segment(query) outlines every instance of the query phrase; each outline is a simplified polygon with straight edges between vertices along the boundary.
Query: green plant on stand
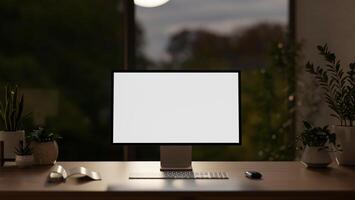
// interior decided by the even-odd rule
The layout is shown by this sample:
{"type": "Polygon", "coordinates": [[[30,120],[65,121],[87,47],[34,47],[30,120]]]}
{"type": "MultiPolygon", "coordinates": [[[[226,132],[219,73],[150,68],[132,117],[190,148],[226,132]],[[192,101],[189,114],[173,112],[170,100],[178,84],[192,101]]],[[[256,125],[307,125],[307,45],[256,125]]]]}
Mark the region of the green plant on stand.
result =
{"type": "Polygon", "coordinates": [[[336,135],[329,130],[328,126],[320,127],[314,127],[308,122],[304,121],[304,130],[296,139],[297,142],[302,144],[301,145],[300,149],[304,150],[302,156],[301,161],[309,167],[325,167],[329,165],[332,161],[330,157],[329,152],[341,151],[339,144],[336,144],[336,135]]]}
{"type": "Polygon", "coordinates": [[[28,135],[27,140],[31,141],[31,145],[33,149],[34,159],[36,164],[41,165],[51,165],[55,163],[58,157],[59,151],[58,147],[57,140],[62,139],[59,135],[52,132],[42,127],[38,127],[40,128],[34,130],[28,135]]]}
{"type": "Polygon", "coordinates": [[[3,127],[2,131],[0,131],[0,141],[4,141],[4,155],[5,159],[15,159],[14,149],[19,143],[19,142],[24,140],[25,135],[25,131],[21,129],[21,125],[24,118],[23,116],[24,106],[24,98],[23,94],[19,99],[18,90],[18,86],[14,86],[6,85],[5,87],[4,100],[0,102],[0,123],[3,127]]]}
{"type": "Polygon", "coordinates": [[[341,65],[340,61],[333,52],[330,51],[327,44],[321,46],[317,46],[319,53],[324,59],[326,61],[325,65],[316,66],[309,61],[306,65],[306,71],[313,75],[320,85],[324,92],[325,101],[333,112],[330,115],[338,120],[339,124],[335,124],[335,133],[336,133],[343,150],[342,152],[338,152],[336,157],[339,164],[355,166],[355,155],[353,152],[353,148],[355,145],[355,129],[354,125],[355,119],[355,62],[349,64],[347,69],[341,65]]]}
{"type": "Polygon", "coordinates": [[[29,141],[35,141],[41,143],[56,141],[57,141],[63,138],[57,134],[47,130],[48,129],[42,128],[44,127],[39,127],[39,128],[34,130],[27,136],[26,136],[29,141]]]}
{"type": "Polygon", "coordinates": [[[301,142],[302,145],[301,145],[300,149],[303,149],[308,146],[309,147],[316,147],[320,150],[321,149],[325,149],[331,151],[339,151],[340,149],[340,145],[336,143],[336,134],[331,132],[328,127],[329,126],[319,127],[313,127],[309,122],[305,121],[303,122],[304,126],[304,131],[296,138],[297,142],[301,142]]]}

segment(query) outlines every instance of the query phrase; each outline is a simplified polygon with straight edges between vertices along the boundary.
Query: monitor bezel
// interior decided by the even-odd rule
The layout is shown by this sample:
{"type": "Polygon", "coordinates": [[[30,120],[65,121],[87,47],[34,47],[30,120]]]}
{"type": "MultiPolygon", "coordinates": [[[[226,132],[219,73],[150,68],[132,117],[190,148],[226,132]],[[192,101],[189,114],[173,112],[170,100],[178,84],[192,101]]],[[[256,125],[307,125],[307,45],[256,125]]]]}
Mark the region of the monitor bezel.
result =
{"type": "Polygon", "coordinates": [[[223,71],[201,70],[202,71],[196,70],[153,70],[149,71],[139,70],[112,70],[111,75],[111,117],[110,121],[111,131],[111,144],[114,145],[146,145],[175,146],[198,145],[204,146],[205,145],[236,145],[241,146],[242,144],[242,129],[241,112],[242,114],[241,105],[241,74],[240,70],[225,70],[223,71]],[[223,143],[115,143],[113,139],[114,130],[113,129],[113,123],[114,115],[113,110],[114,94],[113,96],[114,88],[114,74],[116,73],[238,73],[238,88],[239,96],[238,94],[239,108],[239,117],[238,115],[239,121],[239,142],[223,143]]]}

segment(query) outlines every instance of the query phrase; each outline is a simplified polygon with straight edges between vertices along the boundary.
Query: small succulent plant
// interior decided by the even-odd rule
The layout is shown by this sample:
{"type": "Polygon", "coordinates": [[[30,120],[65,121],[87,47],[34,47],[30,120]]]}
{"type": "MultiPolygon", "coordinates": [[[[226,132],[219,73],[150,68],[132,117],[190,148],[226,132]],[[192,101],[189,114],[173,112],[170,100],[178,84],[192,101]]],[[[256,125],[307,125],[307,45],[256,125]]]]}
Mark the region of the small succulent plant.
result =
{"type": "Polygon", "coordinates": [[[6,85],[5,88],[5,95],[4,102],[0,102],[0,117],[3,123],[6,132],[7,131],[15,131],[19,130],[22,121],[22,117],[24,106],[24,96],[22,95],[20,99],[18,96],[18,86],[10,87],[12,86],[6,85]]]}
{"type": "Polygon", "coordinates": [[[56,141],[60,139],[62,139],[62,137],[57,134],[54,133],[42,127],[39,127],[39,128],[32,131],[27,137],[28,140],[31,141],[35,141],[40,143],[56,141]]]}
{"type": "Polygon", "coordinates": [[[16,148],[15,149],[15,154],[21,156],[32,155],[32,149],[30,147],[30,143],[27,143],[25,146],[22,141],[18,144],[20,145],[16,148]]]}

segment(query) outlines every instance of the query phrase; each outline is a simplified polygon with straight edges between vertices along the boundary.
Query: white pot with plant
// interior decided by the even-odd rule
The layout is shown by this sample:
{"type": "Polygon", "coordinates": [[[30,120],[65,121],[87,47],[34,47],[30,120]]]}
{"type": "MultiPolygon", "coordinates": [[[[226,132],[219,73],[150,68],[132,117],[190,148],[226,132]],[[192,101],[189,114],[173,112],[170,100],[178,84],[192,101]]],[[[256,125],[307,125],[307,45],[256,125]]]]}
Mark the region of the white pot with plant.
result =
{"type": "Polygon", "coordinates": [[[24,105],[24,96],[22,95],[20,99],[18,98],[17,87],[5,86],[5,93],[4,102],[0,101],[0,121],[1,121],[0,125],[3,125],[3,129],[0,133],[0,141],[4,141],[4,159],[15,159],[15,155],[14,150],[18,145],[20,141],[24,141],[25,135],[25,131],[20,128],[21,124],[24,105]]]}
{"type": "Polygon", "coordinates": [[[312,63],[308,62],[306,65],[306,71],[313,75],[319,83],[325,94],[325,100],[329,107],[334,112],[330,115],[336,118],[339,123],[334,125],[334,130],[342,149],[342,152],[337,152],[336,156],[338,164],[355,166],[355,93],[355,63],[350,63],[348,69],[341,68],[340,60],[336,58],[336,55],[328,50],[328,45],[317,47],[320,55],[324,57],[327,65],[315,67],[312,63]]]}
{"type": "Polygon", "coordinates": [[[340,151],[340,145],[336,144],[336,137],[335,133],[331,133],[327,126],[323,127],[314,127],[308,122],[304,121],[304,131],[297,137],[297,141],[301,143],[301,149],[304,149],[301,159],[301,161],[307,165],[307,167],[327,167],[332,161],[329,152],[340,151]]]}
{"type": "Polygon", "coordinates": [[[19,146],[16,148],[15,149],[16,158],[15,156],[16,167],[17,166],[21,168],[29,167],[33,165],[34,159],[31,148],[30,148],[29,144],[25,145],[24,146],[23,142],[20,142],[19,146]]]}
{"type": "Polygon", "coordinates": [[[37,128],[39,129],[34,130],[29,134],[28,138],[30,141],[33,152],[35,164],[40,165],[54,165],[58,157],[59,152],[58,147],[57,140],[62,138],[60,136],[41,127],[37,128]]]}

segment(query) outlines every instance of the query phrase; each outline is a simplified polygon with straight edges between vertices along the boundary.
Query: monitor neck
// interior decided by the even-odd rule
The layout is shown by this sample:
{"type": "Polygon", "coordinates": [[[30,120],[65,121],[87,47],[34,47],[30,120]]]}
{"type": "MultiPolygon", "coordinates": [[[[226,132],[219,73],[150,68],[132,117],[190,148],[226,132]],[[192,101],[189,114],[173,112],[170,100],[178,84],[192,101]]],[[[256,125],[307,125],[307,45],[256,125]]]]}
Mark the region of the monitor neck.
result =
{"type": "Polygon", "coordinates": [[[192,169],[192,164],[191,166],[192,158],[192,146],[160,146],[160,155],[161,171],[191,171],[192,169]]]}

